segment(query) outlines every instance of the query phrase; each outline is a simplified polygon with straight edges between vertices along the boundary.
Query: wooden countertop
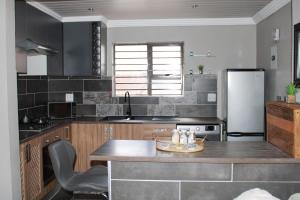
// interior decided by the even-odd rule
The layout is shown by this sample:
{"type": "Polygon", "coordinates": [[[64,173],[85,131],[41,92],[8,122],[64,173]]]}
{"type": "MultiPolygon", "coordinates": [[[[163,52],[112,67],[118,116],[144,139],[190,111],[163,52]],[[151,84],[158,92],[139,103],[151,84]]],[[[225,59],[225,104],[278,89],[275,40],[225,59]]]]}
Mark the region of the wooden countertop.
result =
{"type": "Polygon", "coordinates": [[[266,142],[206,142],[204,151],[195,153],[173,153],[156,150],[155,143],[154,141],[135,140],[110,140],[105,144],[90,155],[90,160],[105,161],[105,160],[112,161],[130,161],[134,162],[138,161],[149,162],[188,162],[211,163],[300,163],[300,159],[295,159],[284,153],[274,146],[266,142]]]}

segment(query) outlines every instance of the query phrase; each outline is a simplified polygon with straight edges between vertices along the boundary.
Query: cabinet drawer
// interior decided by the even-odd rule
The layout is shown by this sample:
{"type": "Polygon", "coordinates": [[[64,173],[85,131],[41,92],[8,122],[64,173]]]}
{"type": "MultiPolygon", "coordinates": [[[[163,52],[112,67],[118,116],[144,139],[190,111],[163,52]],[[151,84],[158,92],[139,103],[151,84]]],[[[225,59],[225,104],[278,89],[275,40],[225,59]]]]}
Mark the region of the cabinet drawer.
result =
{"type": "Polygon", "coordinates": [[[289,108],[276,105],[268,105],[267,108],[267,113],[273,116],[279,117],[286,120],[293,121],[293,110],[289,108]]]}

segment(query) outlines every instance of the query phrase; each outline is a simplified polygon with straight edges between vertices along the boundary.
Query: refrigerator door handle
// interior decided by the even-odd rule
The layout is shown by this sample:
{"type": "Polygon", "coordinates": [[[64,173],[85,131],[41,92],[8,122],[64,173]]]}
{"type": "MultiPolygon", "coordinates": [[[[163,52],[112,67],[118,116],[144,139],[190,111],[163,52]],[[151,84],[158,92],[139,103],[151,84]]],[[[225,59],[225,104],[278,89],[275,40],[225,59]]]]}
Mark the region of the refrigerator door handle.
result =
{"type": "Polygon", "coordinates": [[[232,133],[227,133],[227,136],[234,137],[241,137],[244,135],[242,133],[236,132],[230,132],[232,133]]]}

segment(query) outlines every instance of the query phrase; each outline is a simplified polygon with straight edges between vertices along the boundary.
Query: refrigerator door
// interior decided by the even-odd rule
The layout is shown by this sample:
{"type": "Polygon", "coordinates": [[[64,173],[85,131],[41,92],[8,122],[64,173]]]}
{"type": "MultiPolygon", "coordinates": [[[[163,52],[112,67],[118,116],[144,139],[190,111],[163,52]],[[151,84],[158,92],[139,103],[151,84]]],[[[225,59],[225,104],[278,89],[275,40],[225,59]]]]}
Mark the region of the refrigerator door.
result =
{"type": "Polygon", "coordinates": [[[264,132],[264,71],[228,71],[227,78],[227,133],[233,132],[252,133],[264,132]]]}

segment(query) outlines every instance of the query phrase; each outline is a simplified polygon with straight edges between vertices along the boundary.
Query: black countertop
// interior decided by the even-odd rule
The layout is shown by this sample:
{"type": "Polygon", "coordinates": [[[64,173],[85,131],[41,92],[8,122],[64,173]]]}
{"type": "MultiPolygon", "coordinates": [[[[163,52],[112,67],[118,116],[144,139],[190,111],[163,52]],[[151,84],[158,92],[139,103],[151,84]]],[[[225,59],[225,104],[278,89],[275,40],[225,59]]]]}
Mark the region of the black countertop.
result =
{"type": "Polygon", "coordinates": [[[221,124],[224,122],[223,121],[217,118],[213,117],[209,117],[189,118],[183,118],[179,117],[173,118],[176,120],[167,121],[169,120],[114,120],[105,120],[104,121],[102,117],[77,117],[77,118],[61,120],[57,120],[54,126],[46,130],[40,132],[28,131],[20,131],[19,136],[20,143],[23,143],[28,141],[36,137],[47,133],[50,131],[59,127],[68,125],[72,123],[116,123],[121,124],[119,123],[126,124],[178,124],[186,124],[191,125],[195,124],[200,125],[205,124],[209,125],[210,124],[221,124]]]}

